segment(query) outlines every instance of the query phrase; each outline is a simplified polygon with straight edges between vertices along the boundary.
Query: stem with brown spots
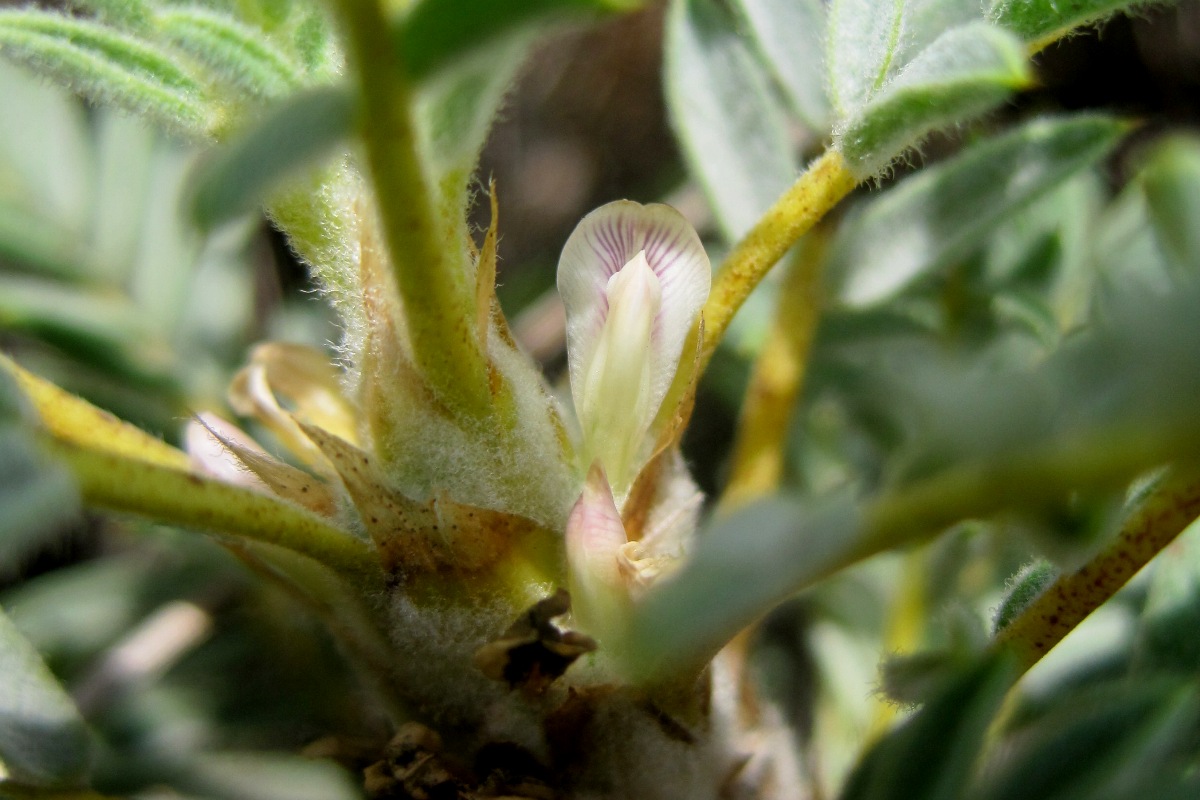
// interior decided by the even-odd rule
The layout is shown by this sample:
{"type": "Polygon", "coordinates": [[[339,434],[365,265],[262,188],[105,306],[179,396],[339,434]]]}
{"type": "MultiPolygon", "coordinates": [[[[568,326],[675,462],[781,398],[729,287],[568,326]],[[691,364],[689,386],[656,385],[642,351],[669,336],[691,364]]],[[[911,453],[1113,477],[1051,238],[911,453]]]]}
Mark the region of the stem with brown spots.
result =
{"type": "Polygon", "coordinates": [[[1028,670],[1097,608],[1109,599],[1143,567],[1200,516],[1200,477],[1192,472],[1182,475],[1176,474],[1165,477],[1125,522],[1116,538],[1098,554],[1078,570],[1061,576],[996,636],[995,646],[1008,648],[1018,656],[1023,670],[1028,670]]]}

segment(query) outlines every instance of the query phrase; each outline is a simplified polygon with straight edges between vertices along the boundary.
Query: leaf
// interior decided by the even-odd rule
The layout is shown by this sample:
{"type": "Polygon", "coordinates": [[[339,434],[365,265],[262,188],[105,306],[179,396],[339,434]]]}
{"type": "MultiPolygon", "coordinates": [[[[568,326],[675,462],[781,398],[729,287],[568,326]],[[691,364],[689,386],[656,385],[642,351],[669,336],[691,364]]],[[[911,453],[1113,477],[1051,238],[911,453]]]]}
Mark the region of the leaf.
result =
{"type": "Polygon", "coordinates": [[[76,783],[85,776],[91,765],[93,750],[90,735],[74,704],[45,665],[35,649],[16,629],[5,614],[0,611],[0,673],[4,678],[0,683],[0,760],[13,778],[32,784],[64,785],[76,783]]]}
{"type": "Polygon", "coordinates": [[[322,87],[298,93],[281,102],[254,127],[216,152],[197,172],[191,203],[194,218],[202,227],[211,228],[236,218],[252,210],[287,178],[331,155],[347,142],[353,129],[353,95],[345,87],[322,87]]]}
{"type": "Polygon", "coordinates": [[[208,66],[232,85],[265,97],[277,96],[295,88],[298,84],[299,67],[267,39],[261,30],[255,30],[220,12],[196,7],[171,6],[156,14],[157,28],[165,39],[208,66]]]}
{"type": "Polygon", "coordinates": [[[422,139],[438,174],[461,176],[461,190],[466,191],[468,177],[475,167],[499,107],[541,30],[535,27],[514,29],[510,35],[471,52],[431,77],[422,85],[417,104],[416,117],[422,139]]]}
{"type": "Polygon", "coordinates": [[[151,435],[127,423],[23,369],[6,356],[0,355],[0,374],[13,378],[30,402],[42,426],[57,438],[106,453],[179,470],[186,470],[190,462],[186,454],[151,435]]]}
{"type": "Polygon", "coordinates": [[[1191,749],[1187,738],[1197,718],[1197,704],[1194,689],[1160,682],[1123,683],[1063,698],[1048,714],[1022,730],[1010,758],[997,769],[985,770],[986,779],[966,796],[983,800],[1068,800],[1082,800],[1099,795],[1102,789],[1122,789],[1112,796],[1136,797],[1136,786],[1162,769],[1172,750],[1191,749]]]}
{"type": "Polygon", "coordinates": [[[192,132],[207,132],[217,123],[216,115],[206,101],[201,81],[180,66],[176,55],[141,40],[88,20],[33,10],[0,10],[0,54],[19,61],[72,86],[96,102],[110,102],[132,111],[147,114],[174,128],[192,132]]]}
{"type": "Polygon", "coordinates": [[[1190,634],[1200,623],[1200,526],[1192,525],[1182,533],[1170,549],[1170,557],[1158,559],[1154,564],[1145,606],[1139,622],[1139,629],[1134,654],[1134,669],[1142,675],[1154,670],[1171,670],[1183,675],[1193,675],[1200,667],[1200,639],[1190,634]]]}
{"type": "Polygon", "coordinates": [[[856,505],[847,492],[812,506],[782,496],[746,507],[723,518],[698,536],[696,548],[679,574],[647,595],[638,609],[627,637],[630,666],[635,674],[655,675],[679,665],[702,661],[702,653],[712,653],[746,625],[801,588],[838,567],[857,544],[856,505]]]}
{"type": "Polygon", "coordinates": [[[550,20],[597,13],[634,10],[642,5],[642,0],[421,0],[409,11],[400,29],[402,37],[401,47],[410,76],[422,80],[449,66],[457,59],[484,48],[495,39],[504,38],[524,27],[542,24],[550,20]]]}
{"type": "Polygon", "coordinates": [[[824,58],[826,15],[824,4],[819,0],[736,0],[736,4],[762,54],[782,87],[791,108],[814,133],[822,133],[828,128],[828,119],[831,112],[826,94],[827,79],[824,58]]]}
{"type": "Polygon", "coordinates": [[[946,30],[980,18],[979,7],[973,0],[833,0],[829,8],[826,48],[830,101],[840,121],[851,117],[878,93],[912,58],[946,30]]]}
{"type": "Polygon", "coordinates": [[[792,182],[798,171],[787,132],[787,122],[779,101],[772,95],[766,73],[737,30],[735,19],[718,0],[674,0],[667,16],[665,77],[667,105],[688,166],[703,188],[725,236],[730,242],[741,238],[792,182]]]}
{"type": "Polygon", "coordinates": [[[986,23],[976,22],[949,30],[922,51],[909,63],[869,102],[840,128],[835,141],[857,174],[872,175],[932,131],[964,120],[990,109],[1030,82],[1024,49],[1014,37],[986,23]]]}
{"type": "Polygon", "coordinates": [[[1004,598],[995,613],[993,628],[994,632],[998,632],[1007,626],[1019,615],[1058,577],[1059,571],[1049,560],[1039,559],[1023,566],[1020,571],[1009,580],[1004,598]]]}
{"type": "Polygon", "coordinates": [[[1036,51],[1067,34],[1072,30],[1101,20],[1122,11],[1139,5],[1138,0],[1079,0],[1075,2],[1063,3],[1056,0],[993,0],[987,13],[989,19],[1011,31],[1030,44],[1030,49],[1036,51]]]}
{"type": "MultiPolygon", "coordinates": [[[[35,211],[38,218],[52,218],[71,230],[83,230],[90,212],[88,120],[80,103],[63,90],[50,90],[26,69],[0,61],[0,95],[7,107],[21,112],[0,115],[0,181],[0,198],[11,198],[14,208],[26,208],[26,216],[35,211]]],[[[22,220],[13,226],[13,233],[21,233],[27,220],[22,220]]],[[[2,248],[12,239],[6,235],[0,237],[6,241],[2,248]]],[[[55,236],[56,243],[61,247],[61,236],[55,236]]]]}
{"type": "Polygon", "coordinates": [[[1006,693],[1018,674],[1011,659],[994,656],[954,676],[912,717],[872,748],[852,772],[840,800],[953,800],[968,796],[964,791],[987,730],[1006,693]]]}
{"type": "Polygon", "coordinates": [[[1138,178],[1148,202],[1149,219],[1163,250],[1177,272],[1182,275],[1195,275],[1200,265],[1200,228],[1196,225],[1200,216],[1200,142],[1193,138],[1181,138],[1169,139],[1157,147],[1138,178]]]}
{"type": "Polygon", "coordinates": [[[841,291],[842,300],[852,306],[865,306],[888,299],[924,275],[935,273],[969,254],[995,226],[1078,171],[1097,162],[1119,141],[1126,127],[1108,117],[1079,115],[1069,118],[1036,120],[1000,137],[975,145],[951,160],[923,171],[865,207],[841,228],[831,256],[830,273],[846,275],[841,291]]]}

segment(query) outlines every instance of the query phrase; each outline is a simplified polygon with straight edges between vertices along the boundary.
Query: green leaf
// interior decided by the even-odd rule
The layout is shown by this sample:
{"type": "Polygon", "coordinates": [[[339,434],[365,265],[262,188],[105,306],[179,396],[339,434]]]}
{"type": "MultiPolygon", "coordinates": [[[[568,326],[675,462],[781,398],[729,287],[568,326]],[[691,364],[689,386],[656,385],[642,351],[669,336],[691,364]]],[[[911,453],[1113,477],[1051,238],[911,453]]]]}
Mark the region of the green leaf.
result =
{"type": "Polygon", "coordinates": [[[417,105],[417,121],[421,137],[439,175],[453,174],[461,178],[461,190],[465,192],[469,175],[474,169],[498,110],[531,48],[541,31],[536,28],[517,28],[508,36],[494,41],[457,60],[428,79],[421,87],[417,105]]]}
{"type": "Polygon", "coordinates": [[[791,108],[814,133],[824,133],[828,126],[828,119],[831,112],[826,94],[827,81],[824,60],[824,44],[826,21],[825,7],[821,0],[736,0],[736,4],[761,52],[783,89],[791,108]]]}
{"type": "Polygon", "coordinates": [[[266,38],[261,30],[255,30],[222,13],[199,7],[171,7],[160,12],[156,18],[157,27],[165,39],[209,67],[234,86],[264,97],[272,97],[284,94],[298,85],[299,68],[266,38]]]}
{"type": "Polygon", "coordinates": [[[1139,784],[1162,770],[1164,762],[1185,747],[1190,749],[1186,738],[1197,718],[1195,690],[1171,684],[1121,681],[1118,685],[1062,698],[1052,711],[1018,732],[1017,744],[1001,768],[985,770],[983,783],[967,795],[978,800],[1083,800],[1100,795],[1103,790],[1116,789],[1112,797],[1134,797],[1139,784]]]}
{"type": "Polygon", "coordinates": [[[97,19],[107,24],[132,30],[147,29],[150,25],[153,18],[156,2],[144,0],[72,0],[66,5],[89,12],[97,19]]]}
{"type": "Polygon", "coordinates": [[[1024,48],[1015,38],[1000,29],[982,22],[976,22],[949,30],[922,51],[841,127],[835,141],[856,173],[866,176],[873,175],[932,131],[962,121],[991,109],[1030,81],[1024,48]]]}
{"type": "Polygon", "coordinates": [[[644,0],[420,0],[408,13],[399,29],[402,39],[401,47],[410,76],[421,80],[450,65],[457,59],[483,48],[495,39],[505,38],[523,27],[541,25],[547,22],[591,14],[632,10],[641,6],[644,0]]]}
{"type": "Polygon", "coordinates": [[[987,13],[989,19],[1011,31],[1027,42],[1036,50],[1066,35],[1073,29],[1099,21],[1118,12],[1132,8],[1140,4],[1140,0],[1078,0],[1068,3],[1063,3],[1056,0],[993,0],[987,13]]]}
{"type": "Polygon", "coordinates": [[[55,220],[73,231],[85,229],[90,212],[90,150],[88,121],[82,105],[65,91],[49,88],[26,69],[0,61],[0,98],[6,107],[21,112],[0,115],[0,203],[10,202],[42,217],[55,220]]]}
{"type": "Polygon", "coordinates": [[[840,800],[953,800],[968,796],[964,791],[988,728],[1006,693],[1019,673],[1008,658],[994,656],[954,676],[913,716],[871,749],[851,774],[840,800]]]}
{"type": "Polygon", "coordinates": [[[1049,560],[1040,559],[1026,565],[1015,575],[1011,578],[1006,588],[1006,594],[995,614],[994,623],[994,632],[998,632],[1007,626],[1027,607],[1057,578],[1059,571],[1049,560]]]}
{"type": "Polygon", "coordinates": [[[320,8],[311,11],[296,27],[293,34],[293,47],[308,72],[315,75],[323,75],[337,72],[335,49],[330,24],[320,8]]]}
{"type": "Polygon", "coordinates": [[[131,111],[149,115],[172,127],[191,132],[206,132],[217,123],[215,112],[207,105],[201,81],[179,65],[178,56],[138,39],[91,21],[33,10],[0,10],[0,55],[22,62],[69,85],[98,103],[112,103],[131,111]]]}
{"type": "Polygon", "coordinates": [[[833,0],[830,5],[826,46],[830,101],[839,119],[850,118],[869,101],[922,50],[947,29],[981,18],[976,0],[833,0]]]}
{"type": "Polygon", "coordinates": [[[638,609],[628,636],[627,655],[634,673],[654,675],[678,665],[694,663],[705,651],[710,653],[766,611],[841,563],[857,544],[856,504],[846,492],[814,507],[789,498],[776,498],[757,503],[719,520],[698,536],[696,548],[679,574],[648,595],[638,609]]]}
{"type": "Polygon", "coordinates": [[[666,100],[689,169],[704,189],[724,235],[730,241],[738,240],[793,181],[798,170],[787,132],[787,120],[762,67],[739,32],[734,18],[720,0],[674,0],[668,12],[665,48],[666,100]]]}
{"type": "Polygon", "coordinates": [[[253,128],[215,153],[198,171],[191,206],[196,220],[203,227],[210,228],[251,211],[283,181],[333,153],[347,141],[353,129],[353,95],[345,87],[321,87],[296,94],[277,105],[253,128]]]}
{"type": "Polygon", "coordinates": [[[1196,225],[1200,217],[1200,143],[1197,139],[1180,137],[1166,141],[1157,147],[1149,161],[1138,177],[1148,202],[1149,218],[1164,252],[1176,271],[1182,275],[1195,275],[1200,268],[1200,226],[1196,225]]]}
{"type": "Polygon", "coordinates": [[[1156,670],[1171,670],[1183,675],[1194,675],[1200,668],[1200,638],[1191,634],[1200,624],[1200,526],[1192,525],[1180,535],[1170,549],[1170,557],[1158,559],[1154,564],[1149,590],[1140,622],[1134,657],[1134,667],[1141,675],[1156,670]]]}
{"type": "Polygon", "coordinates": [[[5,676],[0,682],[0,760],[13,778],[27,783],[59,785],[76,783],[86,775],[92,760],[92,744],[90,735],[74,704],[47,668],[34,648],[16,629],[5,614],[0,611],[0,675],[5,676]]]}
{"type": "Polygon", "coordinates": [[[1068,118],[1036,120],[1000,137],[972,146],[951,160],[923,171],[866,206],[840,229],[831,257],[830,274],[845,276],[841,298],[850,305],[861,306],[884,301],[924,275],[936,273],[980,247],[988,233],[1008,217],[1058,185],[1074,173],[1097,162],[1120,140],[1126,126],[1107,117],[1081,115],[1068,118]]]}

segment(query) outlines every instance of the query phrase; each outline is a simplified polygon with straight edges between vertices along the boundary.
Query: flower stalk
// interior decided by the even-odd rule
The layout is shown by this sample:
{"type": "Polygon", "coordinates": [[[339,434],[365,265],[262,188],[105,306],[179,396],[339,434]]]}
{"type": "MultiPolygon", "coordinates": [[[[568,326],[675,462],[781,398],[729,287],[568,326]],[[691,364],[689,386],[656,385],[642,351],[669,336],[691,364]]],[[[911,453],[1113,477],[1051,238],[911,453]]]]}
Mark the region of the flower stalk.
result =
{"type": "MultiPolygon", "coordinates": [[[[662,408],[674,410],[687,395],[696,375],[702,374],[735,315],[754,289],[793,245],[855,188],[859,179],[841,153],[831,148],[808,168],[760,219],[727,256],[715,276],[712,289],[701,315],[703,336],[699,322],[693,335],[687,339],[680,363],[686,366],[678,371],[662,408]]],[[[669,424],[670,418],[660,414],[653,427],[660,430],[669,424]]]]}
{"type": "Polygon", "coordinates": [[[491,411],[487,358],[475,333],[474,289],[462,264],[452,256],[458,249],[445,246],[438,222],[431,184],[423,169],[413,118],[413,93],[399,46],[403,37],[393,36],[391,21],[379,0],[341,0],[338,5],[351,58],[360,66],[355,70],[360,96],[359,127],[394,276],[414,357],[422,377],[441,401],[459,414],[484,419],[491,411]]]}
{"type": "Polygon", "coordinates": [[[819,321],[821,309],[821,274],[827,241],[821,230],[816,230],[799,247],[785,271],[774,319],[762,349],[755,362],[743,405],[735,441],[729,481],[721,497],[721,510],[730,510],[773,492],[778,488],[783,474],[786,436],[806,375],[808,358],[819,321]]]}

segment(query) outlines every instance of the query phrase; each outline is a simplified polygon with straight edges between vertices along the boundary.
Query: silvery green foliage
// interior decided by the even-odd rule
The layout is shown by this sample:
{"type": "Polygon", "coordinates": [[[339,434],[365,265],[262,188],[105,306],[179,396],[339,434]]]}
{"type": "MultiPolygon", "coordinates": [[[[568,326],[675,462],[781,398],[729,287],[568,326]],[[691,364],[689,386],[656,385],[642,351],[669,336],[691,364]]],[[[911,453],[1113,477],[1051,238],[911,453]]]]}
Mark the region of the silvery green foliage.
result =
{"type": "MultiPolygon", "coordinates": [[[[151,430],[168,430],[185,410],[183,397],[219,393],[227,359],[239,356],[252,315],[252,274],[243,267],[244,250],[254,226],[242,215],[216,234],[199,235],[190,224],[182,204],[197,154],[130,119],[100,109],[89,119],[75,99],[42,84],[19,67],[0,63],[0,95],[22,111],[0,119],[0,255],[10,268],[0,275],[0,318],[9,332],[53,341],[70,386],[88,386],[93,395],[151,430]]],[[[43,369],[55,371],[56,360],[49,358],[43,369]]]]}
{"type": "Polygon", "coordinates": [[[1077,171],[1094,164],[1117,144],[1125,127],[1105,117],[1077,116],[1036,120],[1003,135],[967,149],[956,157],[926,170],[860,207],[839,232],[831,257],[831,272],[841,280],[841,298],[848,304],[859,307],[888,300],[909,285],[958,261],[996,227],[1077,171]]]}
{"type": "Polygon", "coordinates": [[[678,137],[693,173],[704,188],[725,237],[731,242],[741,237],[794,178],[798,170],[788,131],[788,122],[778,96],[774,94],[766,72],[749,43],[739,35],[737,22],[726,5],[716,0],[679,0],[670,6],[666,44],[666,97],[678,137]]]}
{"type": "Polygon", "coordinates": [[[91,765],[93,743],[88,730],[73,702],[46,666],[37,651],[20,633],[4,613],[0,610],[0,669],[6,678],[0,684],[0,759],[11,777],[33,785],[70,786],[83,781],[91,765]]]}
{"type": "Polygon", "coordinates": [[[831,134],[857,175],[874,176],[932,132],[953,127],[994,109],[1031,82],[1026,43],[1053,38],[1084,22],[1097,20],[1133,5],[1126,2],[1060,9],[1053,4],[995,3],[988,9],[973,0],[835,0],[827,4],[781,0],[739,0],[730,8],[703,0],[676,0],[668,17],[667,99],[691,171],[705,190],[723,233],[733,237],[769,205],[794,176],[796,145],[831,134]]]}
{"type": "Polygon", "coordinates": [[[313,31],[326,26],[319,10],[306,10],[298,6],[279,18],[262,15],[253,24],[218,6],[164,4],[137,1],[96,3],[94,16],[68,16],[33,8],[0,11],[0,54],[26,64],[70,86],[100,104],[113,105],[150,118],[173,130],[204,137],[218,136],[236,126],[249,103],[280,96],[300,85],[325,82],[335,74],[339,58],[325,43],[329,34],[313,31]]]}

